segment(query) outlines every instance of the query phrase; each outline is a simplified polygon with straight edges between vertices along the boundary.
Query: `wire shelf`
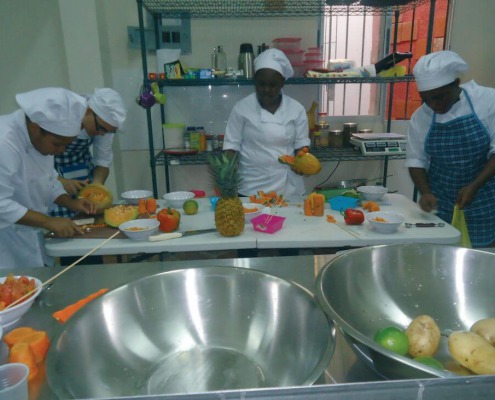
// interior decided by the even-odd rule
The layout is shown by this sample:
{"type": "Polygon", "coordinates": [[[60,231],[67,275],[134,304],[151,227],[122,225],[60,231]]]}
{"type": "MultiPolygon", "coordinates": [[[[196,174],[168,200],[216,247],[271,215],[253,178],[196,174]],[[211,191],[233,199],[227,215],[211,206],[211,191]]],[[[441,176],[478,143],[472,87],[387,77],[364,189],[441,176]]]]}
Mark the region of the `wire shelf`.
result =
{"type": "MultiPolygon", "coordinates": [[[[368,155],[364,155],[358,150],[351,148],[329,148],[327,149],[312,149],[311,153],[317,157],[321,161],[348,161],[371,160],[382,160],[387,157],[389,160],[396,159],[405,159],[405,154],[387,155],[388,156],[380,155],[373,156],[368,155]]],[[[162,153],[157,154],[154,160],[155,165],[165,165],[166,162],[169,166],[180,165],[199,165],[208,164],[207,158],[208,154],[221,154],[220,150],[212,152],[202,152],[192,155],[185,155],[173,156],[162,153]]]]}
{"type": "MultiPolygon", "coordinates": [[[[287,85],[309,85],[340,84],[355,84],[378,83],[384,84],[387,83],[412,82],[414,81],[414,76],[410,75],[399,77],[389,77],[385,78],[379,77],[355,77],[351,78],[347,77],[331,78],[289,78],[286,82],[287,85]]],[[[254,85],[253,79],[237,78],[214,78],[212,79],[178,79],[162,80],[158,81],[159,86],[164,87],[178,86],[182,87],[187,86],[243,86],[254,85]]]]}
{"type": "Polygon", "coordinates": [[[248,17],[273,17],[335,15],[384,15],[396,12],[402,13],[429,2],[429,0],[362,0],[358,1],[346,0],[138,0],[148,12],[154,15],[164,15],[172,17],[179,17],[186,14],[193,18],[218,18],[227,17],[231,18],[248,17]]]}

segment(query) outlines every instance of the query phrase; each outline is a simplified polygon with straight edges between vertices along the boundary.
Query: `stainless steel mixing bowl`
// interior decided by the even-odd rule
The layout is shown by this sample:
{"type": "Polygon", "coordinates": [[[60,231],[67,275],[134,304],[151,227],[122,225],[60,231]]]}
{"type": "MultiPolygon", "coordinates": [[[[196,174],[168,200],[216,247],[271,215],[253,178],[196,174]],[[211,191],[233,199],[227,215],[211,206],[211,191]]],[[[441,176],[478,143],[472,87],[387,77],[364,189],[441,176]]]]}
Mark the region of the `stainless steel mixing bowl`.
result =
{"type": "Polygon", "coordinates": [[[367,247],[344,253],[327,264],[321,269],[316,281],[316,295],[323,308],[341,329],[359,355],[386,378],[417,378],[454,376],[453,371],[466,374],[454,361],[449,354],[446,337],[442,338],[441,346],[435,357],[442,362],[447,371],[441,371],[420,364],[407,357],[403,357],[385,349],[372,341],[379,328],[392,325],[405,329],[414,317],[424,313],[433,317],[442,331],[455,330],[467,330],[479,319],[495,316],[494,284],[495,280],[495,254],[482,251],[444,245],[422,244],[404,244],[367,247]]]}
{"type": "Polygon", "coordinates": [[[312,384],[323,374],[333,353],[335,343],[333,326],[313,295],[301,286],[252,269],[229,267],[204,267],[165,272],[129,283],[106,294],[77,313],[53,342],[47,361],[47,372],[50,385],[60,398],[91,398],[153,394],[187,393],[229,389],[294,386],[312,384]]]}

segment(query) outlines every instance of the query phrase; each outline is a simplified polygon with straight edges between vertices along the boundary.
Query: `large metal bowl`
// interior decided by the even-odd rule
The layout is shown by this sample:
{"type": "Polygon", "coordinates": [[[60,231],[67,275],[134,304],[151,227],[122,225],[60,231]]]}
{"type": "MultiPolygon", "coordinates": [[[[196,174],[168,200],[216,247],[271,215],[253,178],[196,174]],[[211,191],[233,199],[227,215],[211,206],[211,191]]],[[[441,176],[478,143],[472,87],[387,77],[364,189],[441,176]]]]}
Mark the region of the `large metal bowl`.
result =
{"type": "Polygon", "coordinates": [[[446,336],[442,338],[440,349],[435,356],[447,370],[441,371],[418,363],[407,357],[400,356],[376,344],[373,339],[378,329],[391,325],[405,329],[416,315],[425,314],[433,317],[442,331],[455,330],[467,330],[479,319],[495,316],[495,307],[493,283],[495,279],[495,254],[482,251],[444,245],[422,244],[388,245],[362,248],[344,253],[324,266],[317,277],[316,295],[323,308],[342,330],[359,355],[386,378],[399,379],[452,376],[456,373],[467,373],[454,362],[449,353],[446,336]]]}
{"type": "Polygon", "coordinates": [[[59,398],[94,398],[154,394],[192,393],[231,389],[309,385],[315,382],[324,372],[333,353],[335,343],[333,326],[313,295],[301,286],[255,270],[231,267],[205,267],[171,271],[140,279],[110,292],[91,303],[71,318],[63,331],[54,341],[47,359],[47,372],[50,385],[59,398]]]}

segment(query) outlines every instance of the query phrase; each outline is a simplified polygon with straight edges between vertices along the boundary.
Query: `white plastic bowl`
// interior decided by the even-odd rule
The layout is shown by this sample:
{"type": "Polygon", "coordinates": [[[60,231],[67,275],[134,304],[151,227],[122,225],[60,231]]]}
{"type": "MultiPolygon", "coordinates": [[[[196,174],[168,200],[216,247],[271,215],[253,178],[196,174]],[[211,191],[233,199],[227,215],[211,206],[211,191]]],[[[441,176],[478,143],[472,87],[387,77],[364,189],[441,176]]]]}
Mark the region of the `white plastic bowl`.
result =
{"type": "Polygon", "coordinates": [[[243,203],[243,208],[246,209],[252,209],[256,207],[257,211],[251,212],[246,212],[244,213],[246,222],[249,222],[254,218],[260,215],[265,207],[264,205],[255,203],[243,203]]]}
{"type": "Polygon", "coordinates": [[[364,199],[367,200],[372,201],[376,201],[381,200],[386,193],[388,193],[388,189],[386,187],[380,186],[359,186],[356,190],[361,194],[362,194],[364,199]]]}
{"type": "MultiPolygon", "coordinates": [[[[41,288],[42,282],[38,279],[33,277],[27,276],[30,279],[34,279],[37,289],[32,296],[10,308],[0,311],[0,324],[4,329],[10,326],[15,323],[29,310],[33,303],[35,299],[41,292],[41,288]]],[[[5,283],[6,277],[0,277],[0,283],[5,283]]],[[[20,278],[20,276],[15,276],[15,278],[20,278]]]]}
{"type": "Polygon", "coordinates": [[[185,191],[178,191],[174,192],[171,192],[164,195],[163,194],[163,199],[167,200],[168,205],[176,209],[182,209],[183,205],[183,204],[186,200],[193,199],[195,196],[193,192],[185,191]]]}
{"type": "Polygon", "coordinates": [[[404,221],[404,215],[394,212],[384,211],[378,211],[374,212],[366,213],[365,216],[367,220],[375,231],[385,233],[391,233],[395,232],[404,221]],[[380,222],[375,220],[378,218],[381,218],[387,222],[380,222]]]}
{"type": "Polygon", "coordinates": [[[147,240],[148,237],[157,231],[159,226],[159,222],[155,219],[138,219],[124,222],[119,226],[119,230],[129,237],[130,239],[137,240],[147,240]],[[137,228],[140,230],[133,230],[133,228],[137,228]]]}
{"type": "Polygon", "coordinates": [[[129,204],[137,205],[140,199],[146,199],[150,198],[154,195],[151,191],[147,190],[132,190],[121,193],[121,198],[124,200],[129,204]]]}

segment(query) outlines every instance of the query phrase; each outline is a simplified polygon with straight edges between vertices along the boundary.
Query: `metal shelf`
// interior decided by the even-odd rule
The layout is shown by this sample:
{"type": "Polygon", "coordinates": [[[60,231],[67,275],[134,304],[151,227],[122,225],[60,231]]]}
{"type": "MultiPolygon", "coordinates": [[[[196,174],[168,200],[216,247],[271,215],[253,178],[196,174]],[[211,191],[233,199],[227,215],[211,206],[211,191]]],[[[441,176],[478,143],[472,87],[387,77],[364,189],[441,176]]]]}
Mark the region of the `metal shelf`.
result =
{"type": "Polygon", "coordinates": [[[348,0],[141,0],[144,8],[153,15],[163,15],[179,17],[186,14],[193,18],[217,18],[226,17],[230,18],[251,17],[281,17],[298,16],[296,17],[327,15],[384,15],[396,12],[405,12],[430,1],[428,0],[362,0],[358,1],[348,0]]]}
{"type": "MultiPolygon", "coordinates": [[[[337,161],[382,160],[386,158],[389,160],[398,159],[404,159],[405,155],[401,154],[393,155],[387,155],[365,156],[359,151],[352,148],[330,148],[326,149],[312,149],[311,153],[317,157],[321,161],[337,161]]],[[[202,152],[192,155],[183,155],[175,156],[167,155],[161,152],[155,156],[154,162],[156,166],[166,164],[170,166],[181,165],[201,165],[208,164],[207,155],[213,152],[202,152]]],[[[216,151],[212,154],[220,154],[220,151],[216,151]]]]}
{"type": "MultiPolygon", "coordinates": [[[[413,82],[415,78],[411,75],[399,77],[389,77],[385,78],[379,77],[346,77],[324,78],[291,78],[286,81],[286,85],[308,85],[339,84],[357,84],[376,83],[380,84],[404,82],[413,82]]],[[[237,78],[214,78],[210,79],[179,79],[161,80],[157,83],[162,87],[181,86],[236,86],[253,85],[253,79],[237,78]]]]}

